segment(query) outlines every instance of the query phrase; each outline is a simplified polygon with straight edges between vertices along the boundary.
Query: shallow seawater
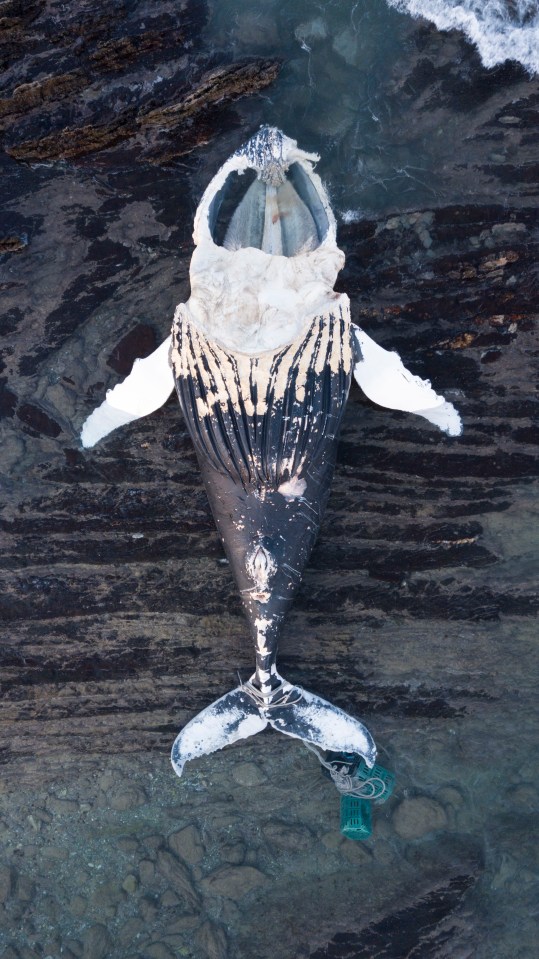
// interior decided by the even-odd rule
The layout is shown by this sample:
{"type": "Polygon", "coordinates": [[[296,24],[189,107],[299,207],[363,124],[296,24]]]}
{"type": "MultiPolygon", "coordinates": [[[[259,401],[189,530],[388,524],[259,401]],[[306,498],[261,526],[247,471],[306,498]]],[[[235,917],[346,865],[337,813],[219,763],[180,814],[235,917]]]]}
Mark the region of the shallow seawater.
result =
{"type": "Polygon", "coordinates": [[[511,173],[536,118],[537,86],[515,61],[488,70],[459,33],[444,33],[377,0],[213,0],[204,33],[208,56],[283,58],[282,71],[271,88],[233,104],[234,126],[170,170],[138,165],[117,172],[85,164],[24,168],[20,215],[42,219],[46,230],[31,240],[35,266],[11,262],[3,291],[15,283],[57,323],[57,352],[37,369],[38,399],[64,426],[74,415],[79,378],[95,404],[120,375],[108,358],[114,323],[127,332],[125,316],[164,335],[174,303],[187,289],[190,218],[208,178],[240,142],[239,134],[265,123],[279,126],[304,149],[317,152],[365,314],[378,296],[377,334],[394,321],[401,342],[416,335],[413,362],[463,409],[466,431],[444,460],[448,442],[397,415],[390,419],[352,395],[346,416],[329,517],[283,642],[283,674],[356,711],[378,740],[380,762],[397,775],[394,797],[374,809],[372,837],[364,843],[345,840],[339,830],[339,795],[301,743],[269,732],[190,764],[179,781],[167,758],[179,721],[192,707],[175,692],[178,661],[197,701],[211,701],[249,669],[250,651],[243,652],[243,627],[198,478],[196,463],[181,425],[162,426],[170,406],[143,425],[128,453],[119,439],[83,460],[74,431],[33,449],[27,436],[9,436],[2,453],[15,464],[10,483],[23,506],[6,511],[21,527],[41,497],[56,519],[49,552],[62,553],[64,594],[45,565],[52,562],[37,526],[28,533],[32,556],[20,556],[21,583],[39,608],[26,630],[30,653],[14,653],[17,668],[28,669],[31,704],[21,723],[30,729],[19,757],[20,782],[0,781],[0,959],[527,959],[535,956],[538,865],[532,836],[538,805],[536,659],[534,572],[537,566],[536,427],[524,383],[516,399],[507,386],[527,377],[536,348],[516,306],[505,307],[516,284],[513,264],[533,270],[532,228],[524,216],[538,190],[529,155],[520,180],[511,173]],[[449,273],[457,279],[451,309],[461,302],[466,321],[429,335],[430,282],[449,273]],[[80,333],[55,300],[63,272],[78,279],[71,296],[80,311],[96,292],[80,333]],[[46,686],[32,686],[33,657],[49,621],[51,660],[46,686]],[[31,754],[42,711],[57,728],[57,751],[50,757],[31,754]],[[52,651],[66,639],[85,646],[78,676],[52,651]],[[400,255],[414,309],[399,313],[399,298],[383,300],[383,289],[400,284],[400,255]],[[371,238],[378,257],[376,281],[363,287],[354,244],[366,259],[371,238]],[[101,259],[94,291],[74,271],[87,254],[91,280],[90,244],[101,259]],[[466,312],[467,280],[485,277],[485,303],[466,312]],[[62,762],[66,709],[81,753],[62,762]],[[92,514],[94,488],[114,517],[109,530],[92,514]],[[326,642],[325,623],[334,619],[344,665],[326,642]],[[141,563],[126,597],[118,570],[137,567],[141,563]],[[473,263],[460,263],[459,230],[469,241],[473,263]],[[57,625],[69,604],[76,611],[65,637],[57,625]],[[349,510],[354,495],[365,509],[355,528],[349,510]],[[131,732],[128,743],[115,739],[114,720],[131,732]],[[79,519],[89,544],[70,543],[79,519]],[[386,263],[383,236],[399,247],[386,263]],[[433,475],[431,463],[448,463],[449,474],[433,475]],[[323,671],[308,666],[313,644],[323,671]],[[91,650],[96,635],[110,659],[91,650]],[[89,583],[83,601],[76,596],[85,575],[89,583]],[[472,363],[464,348],[478,337],[472,363]],[[364,221],[370,233],[346,233],[364,221]],[[107,298],[98,299],[100,282],[109,284],[107,298]],[[138,665],[146,657],[151,666],[139,678],[138,665]],[[512,348],[522,325],[524,346],[512,348]]]}
{"type": "Polygon", "coordinates": [[[283,56],[284,64],[280,77],[268,94],[263,94],[265,119],[295,138],[305,149],[312,149],[321,154],[320,170],[329,186],[336,211],[346,218],[395,206],[421,204],[429,201],[439,186],[431,149],[421,138],[402,143],[391,136],[392,108],[388,93],[393,82],[394,68],[409,43],[415,26],[413,20],[394,11],[378,0],[354,0],[313,4],[307,1],[287,4],[274,0],[263,7],[255,0],[245,3],[216,4],[207,31],[208,44],[231,49],[236,59],[255,54],[283,56]]]}
{"type": "MultiPolygon", "coordinates": [[[[418,43],[418,21],[380,0],[330,0],[322,2],[271,0],[262,7],[256,0],[216,3],[206,33],[209,46],[231,51],[235,59],[254,55],[281,56],[284,61],[282,72],[269,93],[264,93],[264,121],[281,128],[305,147],[321,154],[320,171],[329,188],[336,212],[345,222],[388,210],[426,206],[448,200],[468,200],[475,187],[469,181],[459,186],[450,182],[448,167],[459,152],[462,133],[462,112],[478,113],[485,92],[477,89],[472,71],[483,73],[479,56],[471,44],[465,45],[459,33],[438,33],[427,20],[420,19],[422,38],[418,43]],[[460,87],[452,103],[443,96],[444,86],[450,89],[451,70],[460,75],[460,87]],[[438,55],[442,72],[437,78],[427,57],[438,55]],[[410,60],[418,65],[410,71],[410,60]]],[[[524,72],[514,61],[502,65],[482,78],[490,96],[499,82],[524,72]]],[[[500,26],[495,10],[491,18],[485,17],[483,33],[500,26]]],[[[539,35],[539,12],[529,30],[531,48],[539,35]]]]}

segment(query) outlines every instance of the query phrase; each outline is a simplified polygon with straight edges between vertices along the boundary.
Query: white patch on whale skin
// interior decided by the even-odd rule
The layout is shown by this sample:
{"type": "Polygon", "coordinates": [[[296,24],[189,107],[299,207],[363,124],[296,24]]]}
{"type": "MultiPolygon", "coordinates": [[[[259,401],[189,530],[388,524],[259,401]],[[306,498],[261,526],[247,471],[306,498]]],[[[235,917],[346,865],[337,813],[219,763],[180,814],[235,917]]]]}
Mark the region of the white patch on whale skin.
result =
{"type": "MultiPolygon", "coordinates": [[[[241,704],[232,707],[223,712],[222,705],[229,698],[225,695],[192,719],[184,728],[175,741],[172,752],[172,763],[176,773],[181,776],[185,763],[197,757],[211,753],[237,741],[258,734],[267,724],[267,720],[259,713],[247,713],[241,704]]],[[[238,687],[232,694],[240,692],[242,687],[238,687]]]]}
{"type": "Polygon", "coordinates": [[[277,491],[285,498],[287,502],[293,502],[294,500],[302,497],[306,489],[307,485],[305,479],[294,476],[291,479],[283,483],[279,486],[277,491]]]}
{"type": "Polygon", "coordinates": [[[361,722],[348,715],[338,707],[316,695],[300,687],[292,687],[301,694],[299,703],[290,705],[277,719],[269,713],[270,724],[279,731],[294,738],[306,739],[323,749],[347,752],[356,752],[363,756],[368,766],[372,767],[376,758],[376,747],[369,732],[361,722]]]}
{"type": "Polygon", "coordinates": [[[327,314],[334,302],[333,286],[338,273],[344,264],[344,254],[334,245],[321,245],[317,249],[296,257],[274,256],[253,248],[232,251],[208,241],[194,250],[190,268],[191,298],[183,308],[194,325],[216,343],[239,354],[256,355],[284,347],[300,335],[313,316],[327,314]]]}
{"type": "Polygon", "coordinates": [[[268,589],[268,585],[271,578],[277,572],[277,565],[273,557],[270,552],[258,543],[248,557],[245,565],[248,573],[255,584],[255,588],[250,591],[252,597],[260,603],[267,603],[271,595],[268,589]]]}
{"type": "Polygon", "coordinates": [[[272,624],[272,620],[265,618],[258,618],[253,622],[257,630],[257,647],[258,651],[261,655],[266,656],[270,654],[271,650],[266,647],[266,634],[268,629],[272,624]]]}

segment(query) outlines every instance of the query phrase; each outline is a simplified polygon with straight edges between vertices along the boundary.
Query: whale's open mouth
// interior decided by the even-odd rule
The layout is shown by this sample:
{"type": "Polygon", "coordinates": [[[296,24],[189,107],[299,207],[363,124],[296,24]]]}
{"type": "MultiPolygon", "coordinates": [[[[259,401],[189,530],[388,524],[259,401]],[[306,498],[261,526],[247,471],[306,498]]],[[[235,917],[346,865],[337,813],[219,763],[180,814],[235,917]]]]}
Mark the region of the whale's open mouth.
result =
{"type": "Polygon", "coordinates": [[[232,251],[247,248],[255,248],[271,255],[294,257],[318,248],[329,230],[329,221],[322,199],[304,167],[299,162],[293,162],[288,166],[273,164],[270,175],[264,175],[264,171],[249,169],[241,172],[232,171],[211,202],[208,220],[213,243],[232,251]]]}

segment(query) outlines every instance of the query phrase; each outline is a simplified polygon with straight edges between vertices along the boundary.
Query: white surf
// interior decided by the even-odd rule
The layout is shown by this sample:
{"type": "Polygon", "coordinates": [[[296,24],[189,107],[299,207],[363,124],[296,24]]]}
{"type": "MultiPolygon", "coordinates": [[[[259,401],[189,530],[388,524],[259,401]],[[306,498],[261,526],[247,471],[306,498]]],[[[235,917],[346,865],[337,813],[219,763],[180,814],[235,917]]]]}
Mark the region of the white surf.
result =
{"type": "Polygon", "coordinates": [[[537,0],[467,0],[386,0],[390,6],[400,11],[429,20],[440,30],[461,30],[477,48],[484,66],[491,68],[508,60],[519,61],[530,74],[539,73],[539,5],[537,0]]]}

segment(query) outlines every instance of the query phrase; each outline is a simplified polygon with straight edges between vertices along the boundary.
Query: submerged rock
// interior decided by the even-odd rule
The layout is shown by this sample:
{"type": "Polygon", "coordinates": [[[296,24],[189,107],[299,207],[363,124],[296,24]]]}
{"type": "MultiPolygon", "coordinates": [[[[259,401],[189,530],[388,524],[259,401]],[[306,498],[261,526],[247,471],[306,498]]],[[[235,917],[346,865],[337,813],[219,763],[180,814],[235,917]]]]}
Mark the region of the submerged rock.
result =
{"type": "Polygon", "coordinates": [[[113,944],[112,938],[107,928],[102,924],[98,923],[88,928],[83,936],[83,948],[82,959],[106,959],[110,954],[113,944]]]}
{"type": "Polygon", "coordinates": [[[417,796],[402,800],[395,810],[392,819],[395,831],[401,838],[409,840],[417,839],[433,831],[444,828],[447,824],[447,817],[443,806],[426,796],[417,796]]]}
{"type": "Polygon", "coordinates": [[[202,953],[209,959],[226,959],[228,952],[226,935],[222,926],[216,924],[210,921],[206,921],[197,931],[195,935],[195,940],[202,953]]]}
{"type": "Polygon", "coordinates": [[[196,826],[190,825],[172,834],[168,838],[168,844],[174,853],[190,864],[195,864],[201,861],[205,852],[200,833],[196,826]]]}
{"type": "Polygon", "coordinates": [[[200,881],[201,888],[208,894],[222,896],[236,901],[240,900],[254,890],[267,882],[267,877],[258,869],[252,866],[224,866],[200,881]]]}
{"type": "Polygon", "coordinates": [[[267,781],[266,776],[257,764],[253,763],[241,763],[233,767],[232,774],[233,778],[239,785],[247,787],[255,787],[267,781]]]}

